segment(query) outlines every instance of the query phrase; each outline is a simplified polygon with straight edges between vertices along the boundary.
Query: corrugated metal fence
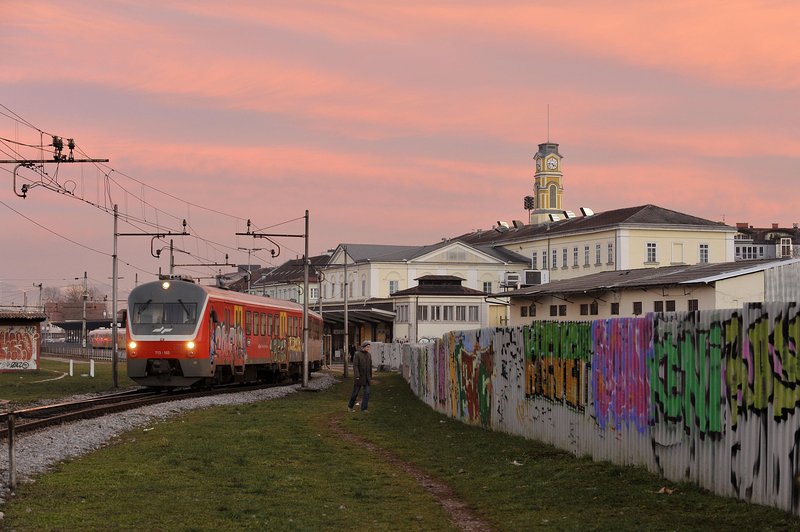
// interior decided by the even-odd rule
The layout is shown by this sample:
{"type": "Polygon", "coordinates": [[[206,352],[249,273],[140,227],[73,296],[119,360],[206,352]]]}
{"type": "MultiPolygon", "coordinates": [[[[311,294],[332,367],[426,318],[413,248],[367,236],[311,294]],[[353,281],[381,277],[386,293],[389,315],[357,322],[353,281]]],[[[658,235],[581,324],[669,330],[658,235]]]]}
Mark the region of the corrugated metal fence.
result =
{"type": "Polygon", "coordinates": [[[719,494],[800,513],[800,417],[797,411],[800,400],[800,303],[755,303],[740,309],[661,314],[585,322],[539,322],[527,327],[451,332],[434,344],[402,345],[402,372],[416,394],[436,410],[463,421],[547,442],[574,453],[621,464],[638,464],[673,481],[690,481],[719,494]]]}

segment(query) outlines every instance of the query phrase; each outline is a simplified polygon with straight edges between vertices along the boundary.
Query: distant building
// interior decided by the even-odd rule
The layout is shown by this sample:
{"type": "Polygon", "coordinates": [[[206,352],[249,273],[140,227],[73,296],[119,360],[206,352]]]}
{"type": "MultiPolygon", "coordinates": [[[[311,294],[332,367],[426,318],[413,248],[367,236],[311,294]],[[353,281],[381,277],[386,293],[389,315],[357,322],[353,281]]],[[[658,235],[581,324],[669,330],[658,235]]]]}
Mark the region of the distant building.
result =
{"type": "Polygon", "coordinates": [[[509,292],[493,294],[497,297],[509,299],[510,325],[524,325],[536,320],[567,321],[639,316],[651,312],[667,312],[741,308],[744,304],[770,301],[797,301],[800,297],[800,259],[763,259],[747,262],[711,263],[605,272],[523,288],[509,292]],[[776,286],[783,287],[784,292],[776,291],[776,286]]]}
{"type": "Polygon", "coordinates": [[[459,236],[454,239],[472,245],[481,245],[504,249],[528,257],[531,270],[546,271],[550,281],[579,277],[600,272],[677,265],[730,262],[734,260],[734,235],[737,230],[726,225],[649,204],[561,219],[553,222],[509,228],[502,231],[492,230],[479,231],[459,236]]]}
{"type": "Polygon", "coordinates": [[[394,292],[391,296],[395,303],[394,338],[400,340],[420,341],[419,339],[440,337],[449,331],[473,329],[488,326],[489,306],[486,292],[462,286],[462,278],[450,275],[426,275],[415,279],[417,286],[394,292]]]}
{"type": "MultiPolygon", "coordinates": [[[[293,301],[302,304],[305,299],[304,289],[305,275],[305,268],[302,257],[289,260],[277,267],[255,271],[250,282],[250,293],[285,300],[293,301]]],[[[312,306],[317,305],[319,300],[319,270],[326,265],[331,255],[327,254],[309,257],[309,290],[308,303],[312,306]]]]}
{"type": "Polygon", "coordinates": [[[735,260],[748,260],[780,258],[800,258],[800,229],[795,222],[792,228],[781,228],[776,222],[769,228],[755,228],[746,223],[736,223],[737,232],[734,237],[735,247],[735,260]]]}

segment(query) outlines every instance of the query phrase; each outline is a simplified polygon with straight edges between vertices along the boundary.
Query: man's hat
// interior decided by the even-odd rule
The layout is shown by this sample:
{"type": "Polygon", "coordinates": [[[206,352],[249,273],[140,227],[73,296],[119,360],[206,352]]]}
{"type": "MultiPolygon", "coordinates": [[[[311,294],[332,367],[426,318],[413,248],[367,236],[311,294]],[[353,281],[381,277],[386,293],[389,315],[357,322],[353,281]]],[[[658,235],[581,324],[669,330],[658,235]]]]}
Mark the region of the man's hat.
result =
{"type": "Polygon", "coordinates": [[[364,341],[363,343],[362,341],[361,347],[362,349],[371,347],[370,346],[370,342],[368,341],[364,341]]]}

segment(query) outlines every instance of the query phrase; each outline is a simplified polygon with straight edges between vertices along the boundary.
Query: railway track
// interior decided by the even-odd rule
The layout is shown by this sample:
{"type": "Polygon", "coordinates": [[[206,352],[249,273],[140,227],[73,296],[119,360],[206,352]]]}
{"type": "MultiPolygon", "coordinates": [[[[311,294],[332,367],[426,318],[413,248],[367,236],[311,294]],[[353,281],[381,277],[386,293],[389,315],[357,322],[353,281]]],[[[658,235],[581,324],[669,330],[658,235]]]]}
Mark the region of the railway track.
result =
{"type": "Polygon", "coordinates": [[[172,391],[135,390],[104,395],[85,400],[69,401],[47,405],[20,409],[0,414],[0,422],[4,425],[0,431],[0,439],[8,438],[10,418],[13,414],[13,430],[15,434],[35,430],[76,420],[100,417],[107,414],[128,410],[148,405],[201,397],[242,392],[293,384],[290,382],[276,384],[245,385],[239,384],[218,387],[211,390],[200,391],[191,389],[172,391]]]}

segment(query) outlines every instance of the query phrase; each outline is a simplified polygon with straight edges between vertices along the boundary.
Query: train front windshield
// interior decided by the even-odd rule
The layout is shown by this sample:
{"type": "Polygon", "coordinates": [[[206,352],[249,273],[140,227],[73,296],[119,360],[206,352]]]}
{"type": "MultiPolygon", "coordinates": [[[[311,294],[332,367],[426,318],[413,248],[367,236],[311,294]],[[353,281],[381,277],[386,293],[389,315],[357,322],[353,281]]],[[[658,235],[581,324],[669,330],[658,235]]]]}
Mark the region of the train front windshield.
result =
{"type": "Polygon", "coordinates": [[[160,281],[141,285],[132,290],[129,299],[129,317],[131,328],[131,334],[140,335],[187,335],[195,331],[199,320],[199,316],[207,297],[205,291],[197,285],[183,281],[176,281],[164,282],[160,281]]]}
{"type": "Polygon", "coordinates": [[[197,304],[191,302],[187,303],[183,302],[175,303],[136,303],[133,310],[133,324],[182,324],[189,323],[194,324],[197,320],[197,304]]]}

